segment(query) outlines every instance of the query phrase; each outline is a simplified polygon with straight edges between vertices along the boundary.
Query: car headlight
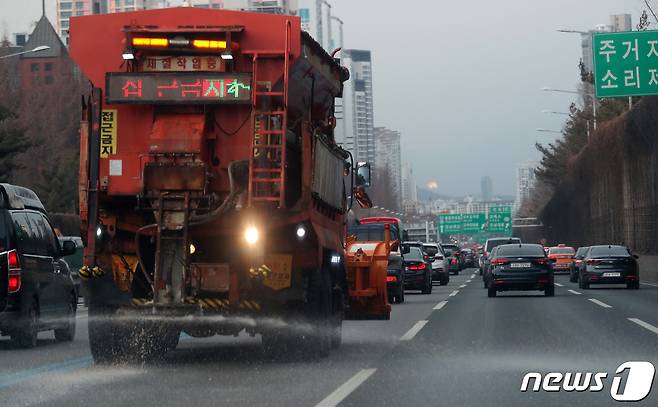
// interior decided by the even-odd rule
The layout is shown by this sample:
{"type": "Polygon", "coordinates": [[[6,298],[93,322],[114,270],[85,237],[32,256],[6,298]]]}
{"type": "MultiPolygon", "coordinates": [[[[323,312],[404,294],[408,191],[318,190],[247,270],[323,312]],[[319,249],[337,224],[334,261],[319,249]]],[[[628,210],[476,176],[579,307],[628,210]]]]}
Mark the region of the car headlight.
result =
{"type": "Polygon", "coordinates": [[[247,243],[247,244],[251,245],[255,245],[259,240],[259,232],[257,228],[252,226],[246,228],[244,236],[247,243]]]}

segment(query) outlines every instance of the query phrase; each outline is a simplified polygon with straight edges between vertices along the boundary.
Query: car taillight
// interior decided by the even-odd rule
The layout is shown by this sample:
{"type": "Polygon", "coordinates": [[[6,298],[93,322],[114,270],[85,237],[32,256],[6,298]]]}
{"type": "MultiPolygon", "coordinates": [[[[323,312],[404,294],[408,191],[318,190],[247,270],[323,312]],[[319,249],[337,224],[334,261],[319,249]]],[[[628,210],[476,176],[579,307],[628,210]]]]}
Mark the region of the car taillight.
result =
{"type": "Polygon", "coordinates": [[[8,292],[13,293],[17,292],[21,286],[21,269],[20,262],[18,254],[15,250],[12,250],[7,253],[8,271],[8,292]]]}
{"type": "Polygon", "coordinates": [[[429,256],[428,255],[424,255],[423,258],[423,259],[428,260],[429,258],[429,256]]]}
{"type": "Polygon", "coordinates": [[[493,261],[492,259],[491,265],[501,265],[510,263],[510,260],[506,259],[494,259],[493,261]]]}
{"type": "Polygon", "coordinates": [[[587,262],[588,265],[599,265],[601,263],[600,260],[592,259],[588,259],[587,262]]]}
{"type": "Polygon", "coordinates": [[[575,259],[575,264],[578,265],[582,264],[582,260],[577,259],[576,261],[575,259]]]}
{"type": "Polygon", "coordinates": [[[416,265],[411,265],[407,268],[410,270],[422,270],[426,269],[426,266],[423,262],[422,264],[416,265]]]}
{"type": "Polygon", "coordinates": [[[550,263],[550,259],[548,258],[540,258],[536,260],[535,259],[535,263],[540,264],[546,264],[550,263]]]}
{"type": "Polygon", "coordinates": [[[451,262],[453,265],[458,263],[457,259],[456,258],[452,258],[451,262]]]}
{"type": "Polygon", "coordinates": [[[16,250],[12,250],[7,253],[8,259],[8,268],[10,272],[17,269],[20,270],[20,262],[18,254],[16,250]]]}
{"type": "Polygon", "coordinates": [[[395,282],[397,281],[397,277],[395,276],[387,276],[386,278],[386,282],[395,282]]]}

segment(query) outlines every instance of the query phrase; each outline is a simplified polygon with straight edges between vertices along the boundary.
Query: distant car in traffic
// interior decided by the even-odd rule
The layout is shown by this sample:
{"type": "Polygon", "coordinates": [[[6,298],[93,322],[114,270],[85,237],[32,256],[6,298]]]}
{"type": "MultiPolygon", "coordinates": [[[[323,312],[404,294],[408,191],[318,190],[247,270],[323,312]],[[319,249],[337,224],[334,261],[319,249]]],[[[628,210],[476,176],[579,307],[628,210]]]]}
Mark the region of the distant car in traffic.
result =
{"type": "Polygon", "coordinates": [[[591,284],[625,284],[628,289],[639,289],[640,282],[639,277],[639,267],[637,262],[638,256],[632,255],[626,247],[617,245],[602,245],[600,246],[591,246],[583,260],[583,265],[580,270],[579,275],[579,287],[582,289],[589,289],[591,284]]]}
{"type": "Polygon", "coordinates": [[[76,289],[76,293],[78,297],[83,296],[81,281],[79,275],[79,271],[83,264],[83,259],[84,245],[81,237],[75,236],[60,236],[59,240],[62,245],[67,241],[72,242],[75,246],[75,252],[72,254],[64,257],[60,260],[66,263],[67,267],[68,267],[76,289]]]}
{"type": "Polygon", "coordinates": [[[445,256],[447,267],[449,274],[453,274],[458,275],[461,269],[460,261],[459,256],[459,246],[455,244],[447,243],[442,243],[441,246],[445,256]]]}
{"type": "Polygon", "coordinates": [[[443,250],[439,244],[435,243],[424,243],[423,246],[427,254],[434,260],[432,263],[432,279],[435,281],[439,281],[439,285],[446,285],[449,283],[450,277],[448,268],[446,266],[447,259],[445,257],[443,250]]]}
{"type": "Polygon", "coordinates": [[[463,268],[471,268],[475,266],[475,255],[472,249],[468,248],[463,248],[460,252],[461,261],[463,268]]]}
{"type": "Polygon", "coordinates": [[[408,247],[408,248],[403,255],[403,263],[405,272],[404,281],[405,289],[412,290],[419,290],[424,294],[431,294],[432,290],[432,275],[431,264],[428,259],[424,259],[424,254],[420,248],[416,247],[408,247]]]}
{"type": "Polygon", "coordinates": [[[579,247],[573,259],[573,263],[570,272],[570,279],[569,277],[570,282],[574,283],[578,281],[578,276],[583,263],[583,260],[589,248],[585,246],[583,247],[579,247]]]}
{"type": "Polygon", "coordinates": [[[521,239],[513,237],[505,237],[503,238],[491,238],[486,240],[483,250],[479,263],[480,269],[480,275],[483,275],[484,271],[487,269],[490,255],[492,250],[499,245],[508,244],[521,244],[521,239]]]}
{"type": "Polygon", "coordinates": [[[552,264],[553,260],[547,257],[541,245],[535,244],[509,244],[498,246],[491,260],[491,268],[488,280],[488,297],[495,297],[499,291],[524,290],[537,290],[544,291],[545,296],[554,296],[554,278],[552,264]]]}
{"type": "Polygon", "coordinates": [[[562,273],[570,273],[573,267],[573,259],[575,255],[575,250],[573,247],[569,247],[561,243],[559,246],[549,248],[548,257],[556,260],[553,264],[553,269],[555,274],[562,273]]]}

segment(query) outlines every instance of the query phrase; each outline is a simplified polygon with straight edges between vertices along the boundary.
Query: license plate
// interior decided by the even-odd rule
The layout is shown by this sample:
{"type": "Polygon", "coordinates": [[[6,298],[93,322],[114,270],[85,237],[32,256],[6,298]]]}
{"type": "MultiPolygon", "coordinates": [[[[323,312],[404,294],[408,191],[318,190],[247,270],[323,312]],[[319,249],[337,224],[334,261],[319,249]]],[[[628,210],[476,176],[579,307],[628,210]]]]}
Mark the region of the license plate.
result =
{"type": "Polygon", "coordinates": [[[609,273],[603,273],[603,277],[620,277],[621,275],[621,273],[617,272],[611,272],[609,273]]]}
{"type": "Polygon", "coordinates": [[[265,277],[264,282],[265,285],[274,290],[279,290],[289,288],[291,284],[292,268],[292,255],[286,255],[272,254],[270,255],[266,255],[265,260],[265,266],[269,269],[265,277]]]}
{"type": "Polygon", "coordinates": [[[531,267],[531,263],[511,263],[511,268],[529,268],[531,267]]]}

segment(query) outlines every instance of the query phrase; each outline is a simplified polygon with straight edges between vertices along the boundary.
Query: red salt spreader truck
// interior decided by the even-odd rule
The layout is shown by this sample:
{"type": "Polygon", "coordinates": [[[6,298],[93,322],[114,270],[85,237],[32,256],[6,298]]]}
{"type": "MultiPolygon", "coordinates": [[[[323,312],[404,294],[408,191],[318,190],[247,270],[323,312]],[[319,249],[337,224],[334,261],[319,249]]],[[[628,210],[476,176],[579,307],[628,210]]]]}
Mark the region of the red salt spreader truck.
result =
{"type": "Polygon", "coordinates": [[[190,8],[174,8],[71,18],[70,53],[93,86],[84,99],[81,129],[80,206],[86,262],[80,273],[89,291],[89,344],[96,363],[158,358],[176,346],[181,332],[194,336],[235,335],[244,330],[262,336],[264,347],[276,354],[303,350],[308,355],[324,355],[340,344],[342,321],[347,314],[357,319],[388,319],[390,311],[385,295],[362,288],[350,295],[358,271],[350,270],[345,261],[345,223],[352,200],[369,202],[362,188],[369,184],[370,166],[355,164],[349,153],[338,146],[334,138],[334,99],[340,96],[350,73],[300,28],[299,17],[190,8]],[[350,302],[359,303],[350,313],[350,302]]]}

